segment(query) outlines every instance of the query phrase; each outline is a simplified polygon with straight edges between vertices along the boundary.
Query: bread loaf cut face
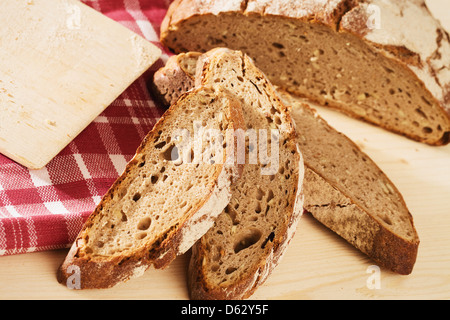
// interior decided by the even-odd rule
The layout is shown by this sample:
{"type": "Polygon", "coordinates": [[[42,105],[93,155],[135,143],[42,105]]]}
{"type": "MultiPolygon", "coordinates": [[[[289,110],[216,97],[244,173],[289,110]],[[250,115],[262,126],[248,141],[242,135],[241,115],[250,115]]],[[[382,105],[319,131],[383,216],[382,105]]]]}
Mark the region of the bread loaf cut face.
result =
{"type": "Polygon", "coordinates": [[[212,227],[193,247],[189,271],[189,286],[191,299],[243,299],[249,297],[266,279],[279,262],[295,232],[298,223],[303,211],[303,185],[304,167],[301,154],[298,149],[293,121],[288,110],[280,101],[268,80],[254,65],[249,58],[240,52],[223,49],[216,49],[207,53],[200,58],[197,70],[196,85],[201,86],[212,86],[230,91],[241,101],[245,120],[247,125],[245,147],[245,163],[242,175],[239,181],[232,185],[232,196],[230,202],[219,216],[212,227]],[[265,156],[270,154],[270,161],[266,161],[265,156]],[[258,138],[253,140],[255,132],[258,138]]]}
{"type": "Polygon", "coordinates": [[[216,47],[225,47],[246,52],[268,77],[272,83],[288,91],[336,109],[346,114],[418,141],[432,145],[446,145],[450,139],[450,46],[449,35],[432,16],[422,0],[369,0],[365,1],[351,0],[323,1],[316,0],[290,1],[239,0],[227,2],[225,7],[220,0],[176,0],[172,4],[162,25],[161,32],[161,41],[176,53],[191,51],[207,51],[216,47]]]}
{"type": "MultiPolygon", "coordinates": [[[[402,196],[396,187],[375,163],[350,139],[330,126],[317,112],[295,96],[279,89],[278,93],[285,104],[291,106],[291,115],[295,122],[298,135],[298,143],[304,155],[305,170],[304,189],[305,199],[304,208],[319,221],[345,239],[351,244],[377,262],[380,266],[400,274],[410,274],[415,264],[420,241],[411,216],[402,196]]],[[[175,72],[167,72],[165,81],[171,82],[170,77],[186,77],[175,72]]],[[[195,78],[193,69],[183,71],[179,72],[190,72],[190,77],[195,78]]],[[[182,55],[178,61],[182,63],[182,55]]],[[[176,95],[170,97],[176,99],[176,95]]]]}
{"type": "Polygon", "coordinates": [[[230,200],[232,183],[236,181],[242,169],[233,156],[237,141],[236,135],[227,133],[246,128],[240,102],[225,91],[202,87],[184,95],[168,110],[145,138],[123,173],[113,185],[87,220],[58,272],[58,281],[69,286],[74,270],[80,276],[78,283],[80,289],[112,287],[118,283],[140,275],[151,265],[157,268],[164,268],[178,255],[187,251],[211,226],[230,200]],[[215,132],[219,135],[209,136],[205,132],[215,132]],[[204,134],[194,134],[201,129],[204,134]]]}

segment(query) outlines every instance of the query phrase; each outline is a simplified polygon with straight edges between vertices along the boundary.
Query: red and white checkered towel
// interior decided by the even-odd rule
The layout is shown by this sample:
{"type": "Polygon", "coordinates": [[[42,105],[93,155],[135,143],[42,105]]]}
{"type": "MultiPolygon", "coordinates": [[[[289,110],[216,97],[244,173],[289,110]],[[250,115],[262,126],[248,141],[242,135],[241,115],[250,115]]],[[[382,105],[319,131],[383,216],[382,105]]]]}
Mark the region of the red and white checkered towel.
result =
{"type": "Polygon", "coordinates": [[[35,171],[29,170],[1,155],[0,156],[0,255],[7,255],[61,248],[69,246],[74,240],[86,219],[135,153],[141,141],[165,111],[153,101],[147,89],[148,80],[152,73],[163,65],[169,53],[162,47],[159,41],[160,26],[171,0],[84,0],[83,2],[134,31],[158,46],[165,52],[160,60],[142,77],[131,86],[71,143],[42,170],[35,171]]]}

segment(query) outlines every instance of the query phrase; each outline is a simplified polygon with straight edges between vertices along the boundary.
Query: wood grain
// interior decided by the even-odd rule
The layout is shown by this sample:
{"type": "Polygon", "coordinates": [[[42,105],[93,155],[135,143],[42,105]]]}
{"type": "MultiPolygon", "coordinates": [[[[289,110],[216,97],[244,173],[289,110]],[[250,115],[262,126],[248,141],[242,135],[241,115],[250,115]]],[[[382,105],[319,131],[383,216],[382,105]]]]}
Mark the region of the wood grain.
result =
{"type": "Polygon", "coordinates": [[[0,18],[2,25],[0,34],[0,153],[31,169],[38,169],[43,167],[71,141],[126,89],[133,82],[157,60],[161,54],[158,48],[123,26],[76,0],[57,1],[47,0],[15,0],[0,2],[0,18]]]}
{"type": "MultiPolygon", "coordinates": [[[[250,299],[450,299],[450,147],[432,147],[411,141],[370,125],[351,119],[336,112],[316,106],[320,113],[330,124],[350,137],[381,167],[401,191],[412,214],[421,240],[417,262],[412,275],[402,276],[381,269],[379,289],[373,289],[368,281],[373,274],[367,272],[374,263],[369,259],[316,221],[309,215],[303,216],[291,245],[280,264],[262,287],[258,289],[250,299]]],[[[141,277],[107,290],[93,291],[78,291],[70,290],[56,282],[56,271],[68,250],[55,251],[0,257],[0,298],[21,299],[187,299],[186,272],[189,254],[179,257],[166,270],[149,270],[141,277]]],[[[433,7],[437,16],[446,21],[450,19],[450,2],[446,0],[433,0],[433,7]]]]}

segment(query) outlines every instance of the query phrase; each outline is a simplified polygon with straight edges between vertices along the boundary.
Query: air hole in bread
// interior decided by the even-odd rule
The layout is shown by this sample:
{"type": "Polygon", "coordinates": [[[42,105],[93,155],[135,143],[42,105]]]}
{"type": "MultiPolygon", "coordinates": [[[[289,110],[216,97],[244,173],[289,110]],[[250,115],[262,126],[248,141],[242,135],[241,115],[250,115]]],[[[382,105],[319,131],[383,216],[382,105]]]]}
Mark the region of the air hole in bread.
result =
{"type": "Polygon", "coordinates": [[[415,110],[419,115],[425,119],[428,119],[427,115],[419,108],[416,108],[415,110]]]}
{"type": "Polygon", "coordinates": [[[180,205],[180,209],[184,208],[187,204],[187,201],[185,201],[180,205]]]}
{"type": "Polygon", "coordinates": [[[150,226],[152,221],[150,217],[146,217],[142,219],[141,219],[138,224],[137,229],[143,231],[148,230],[150,226]]]}
{"type": "Polygon", "coordinates": [[[213,264],[211,267],[211,271],[214,272],[218,271],[220,267],[219,264],[213,264]]]}
{"type": "Polygon", "coordinates": [[[230,267],[226,269],[225,273],[228,275],[236,271],[238,269],[234,267],[230,267]]]}
{"type": "Polygon", "coordinates": [[[431,134],[433,131],[433,129],[429,127],[424,127],[423,130],[424,133],[427,134],[431,134]]]}
{"type": "Polygon", "coordinates": [[[137,193],[135,193],[133,197],[133,201],[137,202],[139,199],[140,201],[141,195],[138,191],[137,193]]]}
{"type": "Polygon", "coordinates": [[[122,210],[121,211],[121,221],[123,222],[127,222],[128,220],[126,213],[122,210]]]}
{"type": "Polygon", "coordinates": [[[280,117],[278,116],[275,117],[275,122],[277,125],[281,125],[282,122],[281,121],[280,117]]]}
{"type": "Polygon", "coordinates": [[[274,42],[273,44],[272,42],[272,46],[273,46],[278,49],[284,49],[284,45],[283,45],[279,43],[274,42]]]}
{"type": "Polygon", "coordinates": [[[161,138],[162,133],[161,129],[160,132],[159,130],[156,136],[155,137],[155,141],[154,139],[155,142],[159,141],[160,137],[161,138]]]}
{"type": "Polygon", "coordinates": [[[274,115],[279,112],[277,111],[279,110],[277,110],[272,106],[270,110],[270,112],[273,116],[274,115]]]}
{"type": "Polygon", "coordinates": [[[269,190],[267,199],[267,203],[268,203],[274,198],[274,194],[272,190],[269,190]]]}
{"type": "Polygon", "coordinates": [[[146,163],[144,160],[143,162],[139,163],[138,167],[142,168],[146,163]]]}
{"type": "Polygon", "coordinates": [[[247,249],[248,248],[257,243],[260,239],[262,235],[260,230],[255,229],[253,229],[248,231],[248,233],[242,235],[239,239],[235,244],[234,247],[234,251],[236,254],[243,250],[247,249]]]}
{"type": "Polygon", "coordinates": [[[178,149],[175,145],[171,145],[161,154],[163,159],[168,161],[172,161],[174,162],[178,160],[179,158],[179,154],[178,149]]]}
{"type": "Polygon", "coordinates": [[[160,149],[162,149],[167,143],[164,141],[155,145],[155,148],[160,149]]]}
{"type": "Polygon", "coordinates": [[[385,215],[380,218],[384,221],[383,222],[389,225],[392,225],[393,224],[390,218],[386,215],[385,215]]]}

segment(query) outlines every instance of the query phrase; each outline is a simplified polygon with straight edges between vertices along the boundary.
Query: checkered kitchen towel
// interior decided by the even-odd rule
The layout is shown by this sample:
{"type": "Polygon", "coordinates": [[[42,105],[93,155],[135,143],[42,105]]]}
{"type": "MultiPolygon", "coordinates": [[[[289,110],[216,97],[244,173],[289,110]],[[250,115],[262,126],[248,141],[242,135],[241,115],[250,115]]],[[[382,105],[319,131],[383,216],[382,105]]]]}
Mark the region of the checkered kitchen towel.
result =
{"type": "MultiPolygon", "coordinates": [[[[163,65],[169,54],[165,51],[162,58],[142,77],[133,84],[68,146],[42,170],[31,171],[0,155],[0,255],[7,255],[61,248],[69,246],[74,240],[86,219],[132,157],[143,138],[165,111],[154,103],[147,89],[147,81],[153,72],[163,65]]],[[[141,35],[164,50],[159,41],[160,25],[171,0],[85,0],[83,2],[141,35]]]]}

